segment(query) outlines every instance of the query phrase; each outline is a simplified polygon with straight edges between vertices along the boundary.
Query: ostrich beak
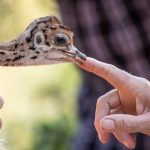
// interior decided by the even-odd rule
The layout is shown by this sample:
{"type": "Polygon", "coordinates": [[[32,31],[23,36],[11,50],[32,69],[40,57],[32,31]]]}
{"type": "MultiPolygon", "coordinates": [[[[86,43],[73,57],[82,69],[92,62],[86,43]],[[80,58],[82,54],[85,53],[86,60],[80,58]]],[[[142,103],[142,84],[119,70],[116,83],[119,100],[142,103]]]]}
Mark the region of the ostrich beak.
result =
{"type": "Polygon", "coordinates": [[[80,52],[76,47],[72,46],[68,46],[66,51],[65,49],[63,52],[67,57],[69,61],[70,60],[77,62],[75,61],[77,61],[76,58],[79,58],[85,61],[86,61],[86,55],[80,52]]]}
{"type": "Polygon", "coordinates": [[[72,46],[66,46],[66,48],[64,49],[57,49],[58,52],[57,53],[55,49],[55,51],[51,51],[50,55],[46,55],[45,58],[49,61],[48,63],[50,64],[68,62],[72,62],[78,64],[82,64],[84,60],[85,62],[86,60],[86,55],[80,52],[76,47],[72,46]]]}
{"type": "Polygon", "coordinates": [[[86,55],[80,52],[76,47],[72,46],[70,47],[68,47],[70,51],[72,51],[75,55],[77,57],[85,61],[86,59],[86,55]]]}

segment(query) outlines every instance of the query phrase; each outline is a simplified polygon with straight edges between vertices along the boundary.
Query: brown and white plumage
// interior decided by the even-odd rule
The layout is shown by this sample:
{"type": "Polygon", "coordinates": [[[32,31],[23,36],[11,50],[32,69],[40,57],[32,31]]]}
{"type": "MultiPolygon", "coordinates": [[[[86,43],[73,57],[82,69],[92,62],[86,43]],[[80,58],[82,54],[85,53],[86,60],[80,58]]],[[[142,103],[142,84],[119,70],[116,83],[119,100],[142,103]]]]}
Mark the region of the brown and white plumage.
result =
{"type": "Polygon", "coordinates": [[[61,24],[59,20],[54,16],[45,16],[47,17],[42,17],[33,21],[21,35],[15,39],[9,42],[4,43],[0,43],[0,65],[3,66],[20,66],[35,65],[50,64],[66,62],[69,60],[73,61],[77,61],[75,57],[79,57],[82,59],[86,59],[85,55],[80,52],[74,47],[73,42],[73,32],[67,27],[61,24]]]}

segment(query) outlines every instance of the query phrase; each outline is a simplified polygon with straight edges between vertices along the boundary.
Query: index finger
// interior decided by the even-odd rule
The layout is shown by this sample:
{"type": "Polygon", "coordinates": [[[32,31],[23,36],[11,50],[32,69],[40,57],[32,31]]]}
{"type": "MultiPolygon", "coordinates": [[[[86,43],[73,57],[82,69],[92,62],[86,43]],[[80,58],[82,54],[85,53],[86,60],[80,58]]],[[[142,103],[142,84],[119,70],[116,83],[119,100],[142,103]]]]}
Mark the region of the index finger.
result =
{"type": "Polygon", "coordinates": [[[97,60],[93,58],[87,57],[86,61],[82,61],[82,64],[79,65],[81,68],[85,70],[93,73],[103,78],[109,82],[113,86],[118,89],[122,88],[122,86],[126,86],[125,85],[129,87],[131,86],[130,79],[134,77],[130,74],[120,69],[113,65],[102,62],[97,60]]]}

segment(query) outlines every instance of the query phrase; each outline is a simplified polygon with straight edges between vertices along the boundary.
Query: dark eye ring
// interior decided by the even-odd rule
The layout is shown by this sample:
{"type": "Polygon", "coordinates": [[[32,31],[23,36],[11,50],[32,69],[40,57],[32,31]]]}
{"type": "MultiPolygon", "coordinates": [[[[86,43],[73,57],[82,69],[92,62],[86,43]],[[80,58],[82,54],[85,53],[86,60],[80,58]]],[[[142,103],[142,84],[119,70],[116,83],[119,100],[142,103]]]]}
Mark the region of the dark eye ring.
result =
{"type": "Polygon", "coordinates": [[[67,36],[63,34],[58,34],[54,39],[55,44],[58,45],[66,45],[68,42],[68,36],[67,36]]]}

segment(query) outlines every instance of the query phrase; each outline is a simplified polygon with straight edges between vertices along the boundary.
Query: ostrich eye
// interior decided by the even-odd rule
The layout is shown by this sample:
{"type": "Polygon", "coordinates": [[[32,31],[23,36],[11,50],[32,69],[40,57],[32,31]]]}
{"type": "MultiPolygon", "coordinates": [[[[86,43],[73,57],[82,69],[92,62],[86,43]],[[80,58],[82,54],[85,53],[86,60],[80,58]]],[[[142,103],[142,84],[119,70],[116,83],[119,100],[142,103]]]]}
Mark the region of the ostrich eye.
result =
{"type": "Polygon", "coordinates": [[[66,45],[68,43],[69,39],[67,35],[62,34],[58,34],[54,39],[55,44],[58,45],[66,45]]]}

